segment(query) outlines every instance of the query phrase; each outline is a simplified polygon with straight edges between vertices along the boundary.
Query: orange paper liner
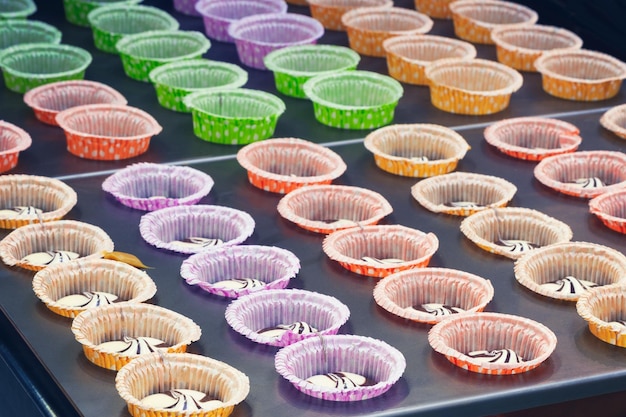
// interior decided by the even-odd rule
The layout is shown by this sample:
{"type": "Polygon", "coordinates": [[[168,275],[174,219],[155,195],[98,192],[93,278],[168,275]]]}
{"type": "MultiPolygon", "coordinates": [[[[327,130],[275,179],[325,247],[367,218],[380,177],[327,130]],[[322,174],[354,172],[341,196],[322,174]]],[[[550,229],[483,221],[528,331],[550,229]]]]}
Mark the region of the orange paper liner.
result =
{"type": "Polygon", "coordinates": [[[626,347],[626,327],[610,323],[620,320],[625,320],[626,316],[626,285],[623,281],[620,283],[594,288],[581,295],[576,304],[578,314],[588,323],[589,329],[594,336],[607,343],[621,347],[626,347]]]}
{"type": "Polygon", "coordinates": [[[626,104],[621,105],[615,106],[606,111],[600,118],[600,123],[603,127],[612,132],[619,137],[626,140],[626,104]]]}
{"type": "Polygon", "coordinates": [[[11,123],[0,120],[0,173],[3,173],[12,169],[17,165],[20,152],[29,148],[32,143],[32,139],[30,135],[21,128],[11,123]]]}
{"type": "Polygon", "coordinates": [[[414,0],[414,4],[416,8],[419,12],[423,13],[433,18],[442,19],[452,19],[452,13],[449,7],[449,4],[456,0],[414,0]]]}
{"type": "Polygon", "coordinates": [[[366,7],[393,7],[393,0],[308,0],[311,16],[317,20],[323,25],[325,29],[339,31],[345,31],[346,29],[341,20],[343,15],[347,12],[355,8],[366,7]]]}
{"type": "Polygon", "coordinates": [[[589,208],[590,212],[599,218],[605,226],[620,233],[626,234],[626,189],[620,189],[603,193],[589,201],[589,208]]]}

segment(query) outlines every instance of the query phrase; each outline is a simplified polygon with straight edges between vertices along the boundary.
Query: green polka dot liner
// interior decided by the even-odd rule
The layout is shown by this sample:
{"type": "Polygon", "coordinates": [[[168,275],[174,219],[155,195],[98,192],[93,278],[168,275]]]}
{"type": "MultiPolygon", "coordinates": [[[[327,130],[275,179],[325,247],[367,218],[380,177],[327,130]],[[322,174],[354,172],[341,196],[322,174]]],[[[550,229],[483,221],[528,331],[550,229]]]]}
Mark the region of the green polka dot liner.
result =
{"type": "Polygon", "coordinates": [[[2,0],[0,3],[0,20],[18,20],[26,19],[37,11],[37,7],[33,0],[2,0]]]}
{"type": "Polygon", "coordinates": [[[67,21],[75,25],[86,27],[90,26],[88,15],[92,10],[106,5],[131,4],[139,4],[143,0],[96,0],[98,1],[90,0],[63,0],[64,12],[67,21]]]}

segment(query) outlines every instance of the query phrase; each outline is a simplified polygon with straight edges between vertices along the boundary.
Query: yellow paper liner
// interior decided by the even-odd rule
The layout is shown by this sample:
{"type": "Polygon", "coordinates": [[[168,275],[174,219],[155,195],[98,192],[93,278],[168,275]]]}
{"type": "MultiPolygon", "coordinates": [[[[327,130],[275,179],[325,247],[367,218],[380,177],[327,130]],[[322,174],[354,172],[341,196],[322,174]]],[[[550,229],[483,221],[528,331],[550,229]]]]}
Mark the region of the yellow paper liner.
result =
{"type": "Polygon", "coordinates": [[[325,29],[339,31],[345,31],[346,29],[341,20],[343,14],[355,8],[366,7],[393,7],[393,0],[308,0],[311,16],[317,20],[323,25],[325,29]]]}
{"type": "Polygon", "coordinates": [[[433,18],[442,19],[452,19],[452,13],[449,7],[449,4],[456,0],[414,0],[414,4],[416,8],[419,12],[423,13],[433,18]]]}
{"type": "Polygon", "coordinates": [[[626,104],[616,106],[612,107],[603,114],[600,119],[600,123],[603,127],[612,132],[619,137],[626,140],[626,104]]]}
{"type": "Polygon", "coordinates": [[[626,234],[626,189],[620,189],[603,193],[589,201],[589,208],[590,212],[599,218],[605,226],[617,232],[626,234]]]}

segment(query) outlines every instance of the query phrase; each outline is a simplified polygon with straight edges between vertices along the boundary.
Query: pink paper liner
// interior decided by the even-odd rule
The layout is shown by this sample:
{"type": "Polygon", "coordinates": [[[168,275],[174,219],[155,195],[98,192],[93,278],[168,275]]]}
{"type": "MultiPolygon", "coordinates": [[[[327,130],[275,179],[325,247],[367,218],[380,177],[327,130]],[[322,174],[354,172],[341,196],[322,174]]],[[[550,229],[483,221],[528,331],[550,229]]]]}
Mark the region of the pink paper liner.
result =
{"type": "Polygon", "coordinates": [[[472,372],[497,375],[509,375],[522,373],[534,369],[547,359],[555,349],[557,342],[556,335],[548,328],[542,324],[527,318],[499,313],[487,313],[483,312],[457,316],[452,316],[434,325],[429,332],[428,337],[429,344],[437,352],[444,355],[449,361],[457,366],[472,372]],[[492,350],[505,348],[512,349],[525,360],[520,363],[485,363],[465,355],[469,352],[479,350],[492,350]]]}
{"type": "Polygon", "coordinates": [[[275,367],[277,372],[292,384],[300,391],[310,396],[331,401],[360,401],[380,396],[386,392],[400,379],[406,367],[406,361],[401,352],[383,341],[363,336],[351,335],[328,335],[306,339],[283,348],[275,355],[275,367]],[[364,386],[349,389],[342,389],[318,386],[304,380],[314,375],[339,371],[350,372],[363,375],[378,382],[374,385],[364,386]]]}
{"type": "Polygon", "coordinates": [[[432,233],[425,233],[419,230],[399,225],[376,225],[372,226],[354,227],[333,232],[324,239],[322,246],[323,250],[329,258],[337,262],[343,267],[357,274],[381,278],[399,271],[427,266],[439,246],[439,241],[436,235],[432,233]],[[364,256],[380,258],[393,258],[406,259],[401,263],[396,263],[389,265],[373,265],[362,260],[364,256]]]}
{"type": "Polygon", "coordinates": [[[626,316],[626,284],[623,282],[620,283],[594,288],[581,295],[577,302],[576,306],[577,312],[588,324],[589,329],[594,336],[607,343],[621,347],[626,347],[626,332],[623,326],[614,326],[609,322],[620,320],[624,320],[626,316]]]}
{"type": "Polygon", "coordinates": [[[381,280],[374,289],[373,293],[374,299],[378,305],[392,314],[414,321],[431,324],[439,322],[448,318],[483,311],[487,304],[493,299],[494,290],[490,281],[470,273],[453,269],[427,267],[395,273],[381,280]],[[449,316],[437,316],[413,309],[412,306],[427,303],[439,303],[461,308],[466,311],[449,316]]]}
{"type": "Polygon", "coordinates": [[[102,184],[103,190],[111,194],[123,205],[139,210],[152,211],[168,207],[195,204],[210,192],[214,184],[212,177],[205,173],[196,169],[184,166],[173,166],[151,163],[136,163],[126,167],[106,178],[102,184]]]}
{"type": "Polygon", "coordinates": [[[344,229],[351,226],[339,225],[333,225],[322,220],[329,219],[345,219],[354,222],[354,227],[370,225],[375,224],[393,211],[392,207],[382,195],[373,191],[359,187],[336,185],[311,185],[298,188],[283,197],[277,205],[277,210],[282,217],[304,229],[317,233],[327,234],[337,230],[344,229]]]}
{"type": "Polygon", "coordinates": [[[31,146],[32,142],[31,136],[21,128],[11,123],[0,120],[0,174],[8,171],[16,166],[18,162],[19,152],[26,150],[31,146]]]}
{"type": "Polygon", "coordinates": [[[145,241],[157,248],[187,254],[191,254],[206,251],[211,251],[224,246],[228,247],[240,244],[253,234],[255,224],[254,219],[246,212],[227,207],[211,205],[185,205],[181,206],[168,207],[142,215],[139,226],[140,234],[145,241]],[[218,238],[224,241],[222,245],[203,248],[192,248],[170,243],[175,240],[188,238],[193,236],[218,238]]]}
{"type": "Polygon", "coordinates": [[[320,337],[337,334],[339,328],[347,322],[350,312],[347,306],[334,297],[310,291],[295,289],[277,289],[254,292],[240,297],[234,301],[226,308],[225,317],[228,324],[236,331],[247,338],[258,343],[281,347],[312,337],[320,337]],[[257,332],[262,329],[281,324],[289,324],[302,321],[317,329],[316,333],[300,334],[288,331],[278,338],[267,337],[257,332]]]}
{"type": "Polygon", "coordinates": [[[223,247],[193,255],[182,263],[180,273],[184,280],[190,285],[196,285],[205,291],[222,297],[237,298],[255,292],[273,289],[282,289],[286,287],[291,279],[296,276],[300,268],[300,261],[293,253],[285,249],[269,246],[247,245],[223,247]],[[266,285],[252,288],[236,289],[221,288],[212,284],[227,279],[236,279],[239,278],[249,278],[258,279],[266,285]]]}
{"type": "Polygon", "coordinates": [[[626,234],[626,189],[621,189],[603,193],[596,197],[592,198],[589,202],[589,208],[590,212],[599,218],[603,224],[611,229],[620,233],[626,234]]]}
{"type": "Polygon", "coordinates": [[[612,132],[619,137],[626,140],[626,104],[622,104],[611,108],[602,115],[600,119],[600,123],[603,127],[612,132]]]}
{"type": "Polygon", "coordinates": [[[579,152],[557,155],[543,159],[534,169],[534,176],[542,184],[554,190],[564,194],[582,198],[592,198],[604,193],[620,189],[626,188],[626,153],[614,151],[582,151],[579,152]],[[584,188],[568,182],[581,178],[599,177],[606,186],[593,188],[584,188]]]}
{"type": "Polygon", "coordinates": [[[494,123],[485,129],[484,136],[487,142],[505,154],[518,159],[533,161],[539,161],[549,156],[577,151],[582,140],[579,129],[575,125],[556,119],[537,117],[521,117],[505,119],[494,123]]]}
{"type": "Polygon", "coordinates": [[[519,283],[532,291],[550,298],[569,301],[577,301],[581,295],[562,292],[557,293],[544,288],[542,284],[571,276],[593,282],[602,286],[626,281],[626,256],[614,249],[599,244],[584,242],[565,242],[550,245],[534,250],[517,260],[514,265],[515,277],[519,283]]]}

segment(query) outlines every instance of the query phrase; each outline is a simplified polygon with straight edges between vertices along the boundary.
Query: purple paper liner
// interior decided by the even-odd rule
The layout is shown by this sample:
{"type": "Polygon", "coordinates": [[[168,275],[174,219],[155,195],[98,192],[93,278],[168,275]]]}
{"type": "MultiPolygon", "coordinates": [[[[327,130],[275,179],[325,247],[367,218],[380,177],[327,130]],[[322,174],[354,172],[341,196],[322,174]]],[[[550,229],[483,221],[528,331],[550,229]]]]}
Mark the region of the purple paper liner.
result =
{"type": "Polygon", "coordinates": [[[328,335],[313,338],[309,338],[283,348],[275,355],[275,367],[278,373],[295,386],[299,391],[314,397],[332,401],[358,401],[377,397],[388,391],[401,377],[406,367],[406,361],[401,352],[383,341],[363,336],[353,335],[328,335]],[[351,372],[365,376],[377,382],[373,385],[344,389],[324,387],[307,382],[306,379],[314,375],[338,371],[351,372]]]}
{"type": "Polygon", "coordinates": [[[181,275],[189,285],[196,285],[205,291],[220,296],[231,298],[237,298],[258,291],[285,288],[289,282],[300,270],[300,261],[293,253],[285,249],[269,246],[247,245],[224,247],[196,254],[183,261],[180,270],[181,275]],[[214,285],[218,281],[239,278],[252,278],[262,281],[266,285],[251,288],[235,289],[221,288],[214,285]]]}
{"type": "Polygon", "coordinates": [[[200,16],[196,9],[196,6],[199,0],[173,0],[173,6],[176,11],[186,15],[193,16],[200,16]]]}

